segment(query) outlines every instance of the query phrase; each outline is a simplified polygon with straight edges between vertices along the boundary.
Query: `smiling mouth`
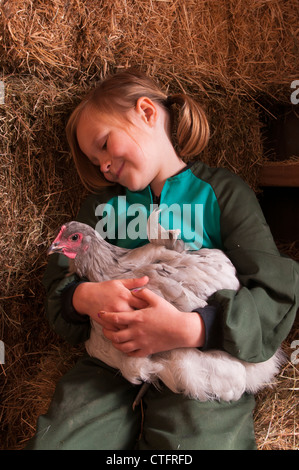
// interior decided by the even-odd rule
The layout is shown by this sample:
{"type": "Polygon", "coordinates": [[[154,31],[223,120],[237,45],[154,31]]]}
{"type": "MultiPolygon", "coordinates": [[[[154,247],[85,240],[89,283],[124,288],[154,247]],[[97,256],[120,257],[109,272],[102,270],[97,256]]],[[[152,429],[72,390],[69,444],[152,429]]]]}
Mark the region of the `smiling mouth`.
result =
{"type": "Polygon", "coordinates": [[[104,173],[104,177],[109,181],[116,182],[118,180],[121,173],[123,169],[125,162],[123,162],[117,171],[118,172],[112,172],[108,171],[104,173]]]}

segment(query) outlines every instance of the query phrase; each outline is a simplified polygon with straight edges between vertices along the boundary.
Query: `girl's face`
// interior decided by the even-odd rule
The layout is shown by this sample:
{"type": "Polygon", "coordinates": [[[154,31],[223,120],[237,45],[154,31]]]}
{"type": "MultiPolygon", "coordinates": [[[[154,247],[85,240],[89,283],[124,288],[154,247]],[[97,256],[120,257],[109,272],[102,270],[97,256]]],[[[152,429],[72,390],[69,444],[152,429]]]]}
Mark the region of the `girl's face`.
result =
{"type": "Polygon", "coordinates": [[[130,121],[120,120],[100,113],[91,106],[83,111],[78,123],[77,130],[77,138],[79,146],[82,151],[94,165],[99,166],[105,178],[110,182],[116,182],[126,187],[132,191],[142,190],[156,178],[161,169],[162,155],[157,152],[159,147],[159,138],[155,137],[154,127],[149,122],[149,114],[144,115],[136,109],[130,110],[128,114],[130,121]]]}

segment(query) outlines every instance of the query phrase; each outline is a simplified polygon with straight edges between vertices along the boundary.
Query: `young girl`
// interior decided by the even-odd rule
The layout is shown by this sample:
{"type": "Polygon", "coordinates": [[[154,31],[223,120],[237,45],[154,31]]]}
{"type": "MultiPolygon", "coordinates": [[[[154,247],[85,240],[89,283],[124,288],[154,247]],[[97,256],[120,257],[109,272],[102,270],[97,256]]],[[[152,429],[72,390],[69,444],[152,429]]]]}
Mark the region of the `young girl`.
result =
{"type": "MultiPolygon", "coordinates": [[[[107,241],[128,248],[134,248],[148,242],[140,237],[130,237],[125,229],[133,218],[127,211],[134,203],[149,215],[153,202],[168,207],[175,203],[182,207],[202,207],[201,229],[195,233],[195,248],[221,248],[235,265],[242,287],[238,292],[227,290],[218,291],[210,298],[207,307],[191,312],[181,312],[146,288],[147,278],[118,280],[95,283],[68,274],[68,259],[62,255],[51,256],[44,279],[47,295],[47,316],[54,330],[73,345],[89,339],[90,317],[101,323],[105,335],[116,348],[131,356],[143,356],[180,347],[196,347],[202,350],[221,349],[240,359],[250,362],[262,362],[272,356],[289,332],[295,317],[299,299],[298,265],[290,259],[280,256],[253,192],[236,176],[223,169],[213,169],[196,160],[209,140],[209,126],[202,108],[188,96],[181,94],[168,96],[151,80],[139,72],[127,70],[105,79],[74,109],[67,126],[67,135],[77,169],[84,185],[94,192],[83,204],[77,219],[95,228],[104,212],[99,215],[98,207],[106,208],[106,213],[114,213],[115,228],[107,241]],[[180,109],[176,132],[176,143],[172,141],[174,106],[180,109]]],[[[27,449],[151,449],[155,450],[216,449],[256,449],[252,414],[255,402],[253,396],[246,394],[237,402],[199,402],[174,393],[165,387],[158,390],[151,386],[143,399],[142,407],[131,409],[138,390],[113,369],[96,359],[84,356],[59,382],[47,415],[39,417],[36,435],[29,443],[27,449]]],[[[197,224],[198,213],[191,217],[174,222],[169,228],[189,228],[184,233],[193,233],[197,224]]]]}

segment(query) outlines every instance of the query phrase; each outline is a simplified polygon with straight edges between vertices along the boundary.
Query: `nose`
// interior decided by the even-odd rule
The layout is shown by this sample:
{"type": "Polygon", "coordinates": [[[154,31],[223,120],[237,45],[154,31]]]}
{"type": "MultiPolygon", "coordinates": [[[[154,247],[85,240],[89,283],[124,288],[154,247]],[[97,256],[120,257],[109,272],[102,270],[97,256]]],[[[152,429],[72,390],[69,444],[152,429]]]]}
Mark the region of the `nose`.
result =
{"type": "Polygon", "coordinates": [[[109,172],[111,165],[111,161],[110,159],[106,159],[105,161],[101,163],[100,168],[102,173],[106,173],[109,172]]]}

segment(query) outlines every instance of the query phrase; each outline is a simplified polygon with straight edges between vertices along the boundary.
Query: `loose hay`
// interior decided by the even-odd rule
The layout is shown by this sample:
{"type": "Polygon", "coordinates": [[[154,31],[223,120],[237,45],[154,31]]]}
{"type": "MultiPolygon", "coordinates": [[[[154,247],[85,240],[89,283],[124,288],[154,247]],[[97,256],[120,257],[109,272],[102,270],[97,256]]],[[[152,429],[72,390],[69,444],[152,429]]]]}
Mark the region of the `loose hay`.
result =
{"type": "Polygon", "coordinates": [[[294,450],[298,449],[299,428],[298,403],[299,378],[298,369],[298,364],[294,364],[290,359],[294,354],[294,359],[298,361],[299,357],[297,352],[299,344],[299,319],[297,319],[291,333],[284,344],[284,349],[289,359],[287,363],[281,372],[273,389],[262,391],[257,397],[257,403],[255,413],[255,426],[257,442],[260,450],[294,450]]]}
{"type": "MultiPolygon", "coordinates": [[[[75,215],[85,194],[71,162],[64,132],[65,123],[71,110],[88,88],[108,72],[124,67],[137,65],[159,79],[170,92],[186,91],[201,101],[209,116],[212,130],[211,142],[201,158],[211,165],[224,166],[239,174],[256,190],[259,168],[264,162],[261,113],[271,114],[272,102],[289,103],[291,82],[298,78],[298,0],[264,0],[170,0],[166,1],[144,0],[119,0],[98,2],[94,0],[0,0],[0,30],[1,80],[5,81],[5,104],[0,106],[1,152],[0,194],[1,198],[1,252],[0,337],[5,343],[5,364],[0,368],[1,406],[1,448],[6,449],[21,449],[34,432],[37,416],[46,411],[57,380],[75,361],[82,350],[67,345],[51,332],[44,316],[44,294],[41,283],[46,261],[46,250],[58,226],[75,215]]],[[[298,369],[290,361],[281,373],[277,386],[258,395],[255,417],[258,447],[262,449],[298,449],[298,420],[296,405],[298,393],[298,369]]],[[[290,358],[292,341],[299,339],[296,324],[284,344],[290,358]]],[[[297,243],[281,248],[299,261],[297,243]]]]}

